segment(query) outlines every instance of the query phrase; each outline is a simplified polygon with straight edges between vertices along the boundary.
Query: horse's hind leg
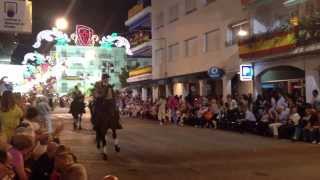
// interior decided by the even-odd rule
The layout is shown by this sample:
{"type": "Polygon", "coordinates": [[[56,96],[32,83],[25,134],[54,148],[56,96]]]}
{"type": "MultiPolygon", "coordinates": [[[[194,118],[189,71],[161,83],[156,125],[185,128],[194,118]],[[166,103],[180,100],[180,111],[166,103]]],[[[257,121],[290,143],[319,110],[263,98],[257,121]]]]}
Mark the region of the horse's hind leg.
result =
{"type": "Polygon", "coordinates": [[[118,152],[120,152],[119,139],[118,141],[116,130],[112,130],[112,135],[114,142],[115,151],[118,152]]]}
{"type": "Polygon", "coordinates": [[[108,159],[107,152],[107,145],[106,136],[107,132],[105,133],[101,133],[101,139],[102,137],[101,141],[102,140],[103,149],[101,150],[103,150],[102,155],[103,153],[103,159],[106,160],[108,159]]]}
{"type": "Polygon", "coordinates": [[[100,149],[101,146],[100,145],[101,138],[99,133],[100,132],[96,131],[96,141],[97,149],[100,149]]]}

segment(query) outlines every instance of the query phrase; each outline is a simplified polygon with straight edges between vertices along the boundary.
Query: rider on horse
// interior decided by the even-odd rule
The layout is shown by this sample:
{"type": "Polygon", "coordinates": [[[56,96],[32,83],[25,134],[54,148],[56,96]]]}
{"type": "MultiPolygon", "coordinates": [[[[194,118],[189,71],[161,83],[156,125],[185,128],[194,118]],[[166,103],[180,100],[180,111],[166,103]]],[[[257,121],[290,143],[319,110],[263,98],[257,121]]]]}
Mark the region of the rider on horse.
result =
{"type": "Polygon", "coordinates": [[[97,149],[101,149],[100,142],[102,143],[102,152],[106,160],[107,156],[107,152],[106,141],[105,137],[109,128],[112,130],[112,135],[113,135],[115,151],[118,152],[120,151],[120,145],[119,147],[116,131],[118,129],[123,129],[119,121],[120,117],[119,112],[116,106],[115,94],[112,87],[108,82],[110,76],[104,73],[101,80],[95,84],[94,95],[93,93],[94,98],[93,113],[93,122],[96,133],[97,149]]]}

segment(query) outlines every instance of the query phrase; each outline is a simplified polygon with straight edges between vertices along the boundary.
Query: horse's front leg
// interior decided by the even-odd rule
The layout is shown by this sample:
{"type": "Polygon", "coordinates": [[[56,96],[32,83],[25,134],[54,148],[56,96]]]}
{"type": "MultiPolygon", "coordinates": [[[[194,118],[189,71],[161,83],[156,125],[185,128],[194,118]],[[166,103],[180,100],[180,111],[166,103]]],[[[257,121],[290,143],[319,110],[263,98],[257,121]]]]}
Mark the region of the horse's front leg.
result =
{"type": "Polygon", "coordinates": [[[118,141],[116,130],[113,129],[112,132],[112,138],[113,136],[115,150],[116,152],[120,152],[119,139],[118,141]]]}
{"type": "Polygon", "coordinates": [[[104,135],[103,133],[101,137],[102,139],[103,149],[102,153],[103,155],[103,159],[106,160],[108,159],[107,152],[108,154],[107,149],[107,140],[106,139],[107,131],[104,135]]]}

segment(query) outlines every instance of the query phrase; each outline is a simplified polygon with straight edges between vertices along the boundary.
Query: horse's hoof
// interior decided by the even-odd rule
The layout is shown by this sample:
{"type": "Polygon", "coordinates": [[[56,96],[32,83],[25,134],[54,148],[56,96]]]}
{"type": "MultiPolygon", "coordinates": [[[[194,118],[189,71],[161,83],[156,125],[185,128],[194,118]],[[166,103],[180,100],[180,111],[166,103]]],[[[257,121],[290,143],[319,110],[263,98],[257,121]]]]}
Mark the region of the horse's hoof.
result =
{"type": "Polygon", "coordinates": [[[119,153],[120,151],[120,146],[116,145],[115,147],[115,151],[119,153]]]}
{"type": "Polygon", "coordinates": [[[106,160],[104,161],[108,160],[108,158],[107,154],[103,154],[103,160],[106,160]]]}

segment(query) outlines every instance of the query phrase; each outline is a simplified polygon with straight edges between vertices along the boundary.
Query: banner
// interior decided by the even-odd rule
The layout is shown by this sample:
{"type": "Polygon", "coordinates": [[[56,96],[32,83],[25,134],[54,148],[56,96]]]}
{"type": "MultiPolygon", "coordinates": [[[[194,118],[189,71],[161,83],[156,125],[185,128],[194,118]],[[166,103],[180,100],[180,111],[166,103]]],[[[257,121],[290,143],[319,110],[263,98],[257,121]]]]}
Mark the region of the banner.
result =
{"type": "Polygon", "coordinates": [[[1,11],[0,20],[0,31],[8,32],[21,33],[31,33],[32,31],[32,2],[31,2],[27,0],[0,0],[0,13],[1,11]]]}
{"type": "Polygon", "coordinates": [[[240,42],[239,43],[239,52],[240,58],[247,59],[258,58],[271,55],[282,53],[289,51],[296,47],[296,43],[297,41],[295,36],[295,32],[291,31],[293,32],[280,32],[263,36],[257,37],[253,37],[247,40],[240,42]]]}

